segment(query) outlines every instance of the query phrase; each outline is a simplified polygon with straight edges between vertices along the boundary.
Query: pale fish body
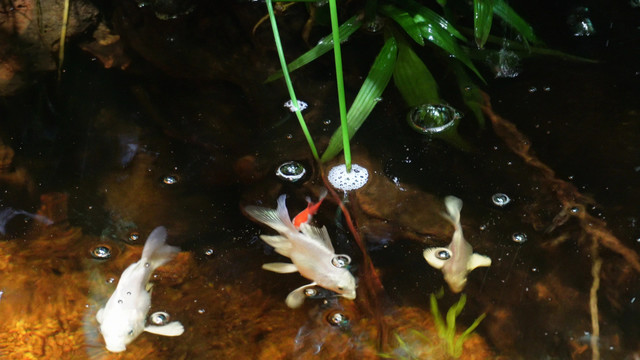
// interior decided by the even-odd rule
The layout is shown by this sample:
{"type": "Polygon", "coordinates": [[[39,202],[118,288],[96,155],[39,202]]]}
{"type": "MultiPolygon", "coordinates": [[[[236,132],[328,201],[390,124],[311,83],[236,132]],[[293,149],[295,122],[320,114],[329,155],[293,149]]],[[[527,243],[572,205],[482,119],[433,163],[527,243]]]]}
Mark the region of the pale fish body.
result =
{"type": "Polygon", "coordinates": [[[298,272],[303,276],[313,282],[296,289],[289,294],[285,303],[292,308],[300,307],[305,300],[304,289],[316,285],[335,292],[348,299],[352,300],[356,298],[356,287],[355,278],[346,268],[336,266],[332,263],[336,255],[329,236],[326,227],[318,228],[302,222],[299,230],[295,227],[290,218],[286,206],[286,195],[281,195],[278,199],[278,205],[277,210],[253,206],[245,207],[247,214],[256,220],[276,230],[281,235],[261,235],[262,239],[268,244],[273,247],[277,253],[290,258],[293,263],[270,263],[262,265],[263,269],[281,273],[289,273],[298,272]]]}
{"type": "Polygon", "coordinates": [[[460,199],[454,196],[447,196],[444,200],[447,213],[442,215],[446,218],[454,225],[455,230],[450,244],[446,247],[429,248],[423,251],[423,255],[427,262],[436,269],[441,269],[444,275],[445,280],[453,292],[457,293],[463,290],[466,284],[468,273],[478,267],[487,267],[491,265],[491,259],[486,256],[474,253],[472,247],[464,238],[460,220],[460,215],[463,203],[460,199]]]}
{"type": "Polygon", "coordinates": [[[132,264],[124,270],[114,292],[103,308],[98,311],[96,317],[100,325],[100,330],[104,338],[107,350],[114,352],[121,352],[126,350],[126,346],[144,331],[160,335],[171,336],[179,336],[185,331],[180,322],[174,321],[162,326],[145,326],[145,320],[151,304],[151,285],[149,281],[152,274],[156,269],[171,260],[180,250],[176,247],[170,246],[165,243],[167,232],[164,227],[156,227],[149,236],[144,246],[141,258],[138,262],[132,264]]]}

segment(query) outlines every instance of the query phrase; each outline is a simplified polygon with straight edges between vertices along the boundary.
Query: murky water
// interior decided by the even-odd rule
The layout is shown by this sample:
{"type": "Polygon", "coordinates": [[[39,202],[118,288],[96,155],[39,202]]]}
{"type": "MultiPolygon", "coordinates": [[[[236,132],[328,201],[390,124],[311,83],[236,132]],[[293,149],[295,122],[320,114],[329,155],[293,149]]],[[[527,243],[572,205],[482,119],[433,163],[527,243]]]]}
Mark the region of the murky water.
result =
{"type": "MultiPolygon", "coordinates": [[[[429,295],[438,294],[437,305],[443,315],[462,298],[451,292],[440,271],[426,264],[423,249],[448,246],[454,230],[443,216],[445,195],[454,195],[463,201],[460,224],[474,252],[491,257],[491,266],[469,271],[464,309],[455,321],[459,334],[487,314],[461,349],[463,359],[591,359],[595,342],[602,359],[631,359],[639,356],[640,248],[640,125],[637,21],[621,5],[592,9],[595,34],[575,37],[567,20],[575,6],[556,7],[550,19],[538,9],[525,9],[549,45],[567,52],[602,60],[597,64],[536,57],[523,59],[517,76],[489,79],[485,130],[476,124],[467,110],[459,131],[470,147],[465,151],[412,130],[405,120],[407,108],[392,86],[354,139],[354,161],[369,170],[369,183],[345,197],[330,192],[312,222],[327,227],[336,253],[350,256],[349,271],[358,279],[357,298],[351,301],[319,287],[309,288],[303,306],[293,310],[284,304],[289,292],[310,282],[298,274],[281,274],[261,269],[264,263],[289,262],[258,237],[276,232],[249,219],[243,209],[250,204],[275,209],[277,197],[286,193],[290,215],[299,213],[329,185],[322,178],[340,159],[325,165],[315,164],[294,115],[283,105],[288,99],[283,83],[261,83],[278,66],[265,25],[250,37],[251,28],[265,11],[260,4],[235,4],[227,9],[233,16],[209,15],[200,8],[178,12],[189,20],[155,20],[149,10],[125,3],[112,7],[113,25],[126,41],[127,69],[105,69],[101,61],[71,45],[61,83],[46,75],[1,102],[0,153],[0,356],[10,359],[298,359],[451,358],[451,350],[434,317],[429,295]],[[177,257],[154,272],[149,323],[159,320],[158,312],[185,326],[183,335],[169,337],[143,332],[120,355],[107,352],[95,315],[115,289],[125,267],[139,260],[148,234],[159,225],[168,228],[168,243],[183,250],[177,257]],[[306,174],[295,183],[276,175],[279,166],[293,160],[305,168],[306,174]],[[208,30],[240,29],[223,42],[205,37],[208,30]],[[343,200],[349,217],[337,204],[343,200]]],[[[322,150],[339,123],[330,63],[321,61],[294,74],[298,95],[309,106],[304,113],[317,144],[322,150]]],[[[354,95],[369,65],[373,35],[361,34],[344,47],[348,97],[354,95]]],[[[295,33],[286,35],[292,53],[305,48],[295,33]]],[[[288,27],[299,30],[304,23],[289,19],[288,27]]],[[[456,93],[442,80],[442,94],[456,93]]],[[[463,108],[456,95],[450,95],[452,106],[463,108]]]]}

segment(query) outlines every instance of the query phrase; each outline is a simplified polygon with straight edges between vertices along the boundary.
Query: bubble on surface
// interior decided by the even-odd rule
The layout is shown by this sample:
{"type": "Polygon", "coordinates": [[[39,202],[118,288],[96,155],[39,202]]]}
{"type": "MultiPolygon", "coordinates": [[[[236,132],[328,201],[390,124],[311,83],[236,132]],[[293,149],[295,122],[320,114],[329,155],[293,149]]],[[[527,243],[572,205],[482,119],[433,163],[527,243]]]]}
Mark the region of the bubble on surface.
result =
{"type": "Polygon", "coordinates": [[[168,324],[170,319],[170,315],[166,312],[162,311],[152,313],[149,317],[149,322],[154,325],[158,326],[162,326],[168,324]]]}
{"type": "Polygon", "coordinates": [[[517,243],[523,243],[527,241],[527,235],[524,233],[517,232],[512,234],[512,240],[517,243]]]}
{"type": "Polygon", "coordinates": [[[214,250],[211,248],[206,248],[204,252],[206,256],[210,256],[214,254],[214,250]]]}
{"type": "Polygon", "coordinates": [[[177,183],[179,179],[178,178],[176,175],[168,175],[164,177],[163,178],[163,183],[167,185],[173,185],[177,183]]]}
{"type": "Polygon", "coordinates": [[[329,171],[328,178],[329,182],[336,188],[345,191],[359,189],[367,183],[369,176],[367,169],[356,164],[352,164],[351,172],[347,172],[346,166],[345,164],[341,164],[334,167],[329,171]]]}
{"type": "Polygon", "coordinates": [[[436,257],[437,258],[441,260],[447,260],[451,258],[451,251],[442,249],[444,250],[437,251],[435,255],[436,257]]]}
{"type": "Polygon", "coordinates": [[[514,78],[518,76],[520,71],[520,57],[513,51],[503,48],[497,52],[497,60],[493,67],[495,74],[495,78],[514,78]]]}
{"type": "Polygon", "coordinates": [[[372,33],[376,33],[380,31],[384,28],[385,23],[385,19],[377,15],[372,19],[372,20],[367,22],[364,27],[365,30],[372,33]]]}
{"type": "Polygon", "coordinates": [[[500,207],[501,207],[505,206],[511,202],[511,200],[508,195],[507,195],[503,193],[497,193],[493,195],[492,196],[492,202],[496,205],[500,207]]]}
{"type": "Polygon", "coordinates": [[[350,263],[351,262],[351,258],[347,255],[343,254],[338,254],[333,257],[331,261],[332,265],[338,268],[343,268],[347,267],[350,263]]]}
{"type": "MultiPolygon", "coordinates": [[[[283,106],[287,108],[292,112],[296,112],[297,109],[292,100],[287,100],[289,101],[285,102],[283,106]]],[[[306,102],[299,100],[297,100],[297,101],[300,111],[307,109],[308,105],[306,102]]]]}
{"type": "Polygon", "coordinates": [[[572,14],[568,16],[567,23],[569,25],[569,29],[572,34],[577,37],[590,36],[594,35],[596,32],[595,28],[590,18],[591,14],[589,8],[581,6],[574,8],[572,14]]]}
{"type": "Polygon", "coordinates": [[[332,326],[341,327],[347,326],[349,323],[349,318],[344,314],[338,311],[333,311],[328,314],[326,319],[332,326]]]}
{"type": "Polygon", "coordinates": [[[306,174],[306,170],[303,165],[295,161],[289,161],[282,164],[277,168],[276,172],[276,176],[285,181],[290,182],[296,182],[303,178],[306,174]]]}
{"type": "Polygon", "coordinates": [[[107,245],[102,244],[95,247],[91,250],[91,256],[96,259],[104,260],[110,258],[112,254],[111,247],[107,245]]]}
{"type": "Polygon", "coordinates": [[[432,134],[439,133],[455,125],[456,121],[462,117],[462,114],[454,108],[448,105],[440,104],[424,104],[415,107],[410,110],[407,116],[407,120],[412,129],[423,134],[432,134]]]}
{"type": "Polygon", "coordinates": [[[131,232],[128,237],[129,241],[135,242],[135,241],[139,240],[140,236],[141,235],[137,232],[131,232]]]}
{"type": "Polygon", "coordinates": [[[309,287],[304,290],[304,295],[308,297],[312,297],[317,296],[318,292],[317,289],[313,288],[314,287],[309,287]]]}

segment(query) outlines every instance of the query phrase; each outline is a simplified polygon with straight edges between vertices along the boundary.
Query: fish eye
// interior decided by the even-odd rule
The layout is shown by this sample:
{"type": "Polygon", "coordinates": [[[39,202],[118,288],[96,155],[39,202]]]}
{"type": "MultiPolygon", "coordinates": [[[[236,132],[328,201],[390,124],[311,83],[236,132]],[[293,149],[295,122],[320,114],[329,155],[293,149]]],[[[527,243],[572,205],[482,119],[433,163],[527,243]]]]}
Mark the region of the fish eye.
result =
{"type": "Polygon", "coordinates": [[[339,286],[336,288],[340,291],[343,291],[344,289],[344,287],[340,286],[339,286]]]}

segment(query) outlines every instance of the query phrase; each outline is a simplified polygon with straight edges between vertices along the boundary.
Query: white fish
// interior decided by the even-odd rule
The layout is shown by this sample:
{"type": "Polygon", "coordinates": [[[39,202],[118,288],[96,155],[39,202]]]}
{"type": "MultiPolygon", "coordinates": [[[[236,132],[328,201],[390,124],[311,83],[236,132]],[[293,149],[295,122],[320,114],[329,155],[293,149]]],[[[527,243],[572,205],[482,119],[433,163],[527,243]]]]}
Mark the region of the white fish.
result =
{"type": "Polygon", "coordinates": [[[245,207],[247,214],[256,220],[267,225],[277,231],[281,235],[261,235],[261,239],[274,248],[276,252],[291,259],[292,263],[268,263],[263,265],[262,269],[280,273],[291,273],[298,272],[303,276],[313,282],[294,290],[287,296],[286,303],[290,308],[297,308],[303,304],[305,297],[305,289],[316,285],[335,292],[348,299],[352,300],[356,298],[356,284],[353,275],[344,267],[339,264],[339,259],[348,259],[347,255],[336,255],[326,227],[318,228],[305,223],[301,224],[299,230],[295,227],[290,218],[286,206],[286,195],[281,195],[278,199],[277,210],[253,206],[245,207]]]}
{"type": "Polygon", "coordinates": [[[164,227],[157,227],[150,234],[144,246],[141,258],[138,262],[132,264],[124,270],[114,292],[107,302],[105,306],[98,311],[96,317],[100,325],[100,329],[105,341],[107,350],[114,352],[121,352],[126,350],[126,346],[144,331],[165,336],[179,336],[185,331],[180,322],[174,321],[162,326],[145,326],[145,320],[151,304],[151,285],[149,281],[152,274],[156,269],[169,261],[179,252],[179,248],[164,244],[168,233],[164,227]]]}
{"type": "Polygon", "coordinates": [[[453,224],[455,229],[451,243],[446,247],[429,248],[423,251],[423,255],[427,262],[433,267],[442,271],[445,279],[452,291],[456,293],[462,291],[466,284],[468,273],[478,267],[487,267],[491,265],[491,259],[486,256],[474,253],[471,245],[464,239],[460,219],[460,213],[463,205],[462,200],[454,196],[447,196],[444,200],[447,211],[443,216],[453,224]]]}

